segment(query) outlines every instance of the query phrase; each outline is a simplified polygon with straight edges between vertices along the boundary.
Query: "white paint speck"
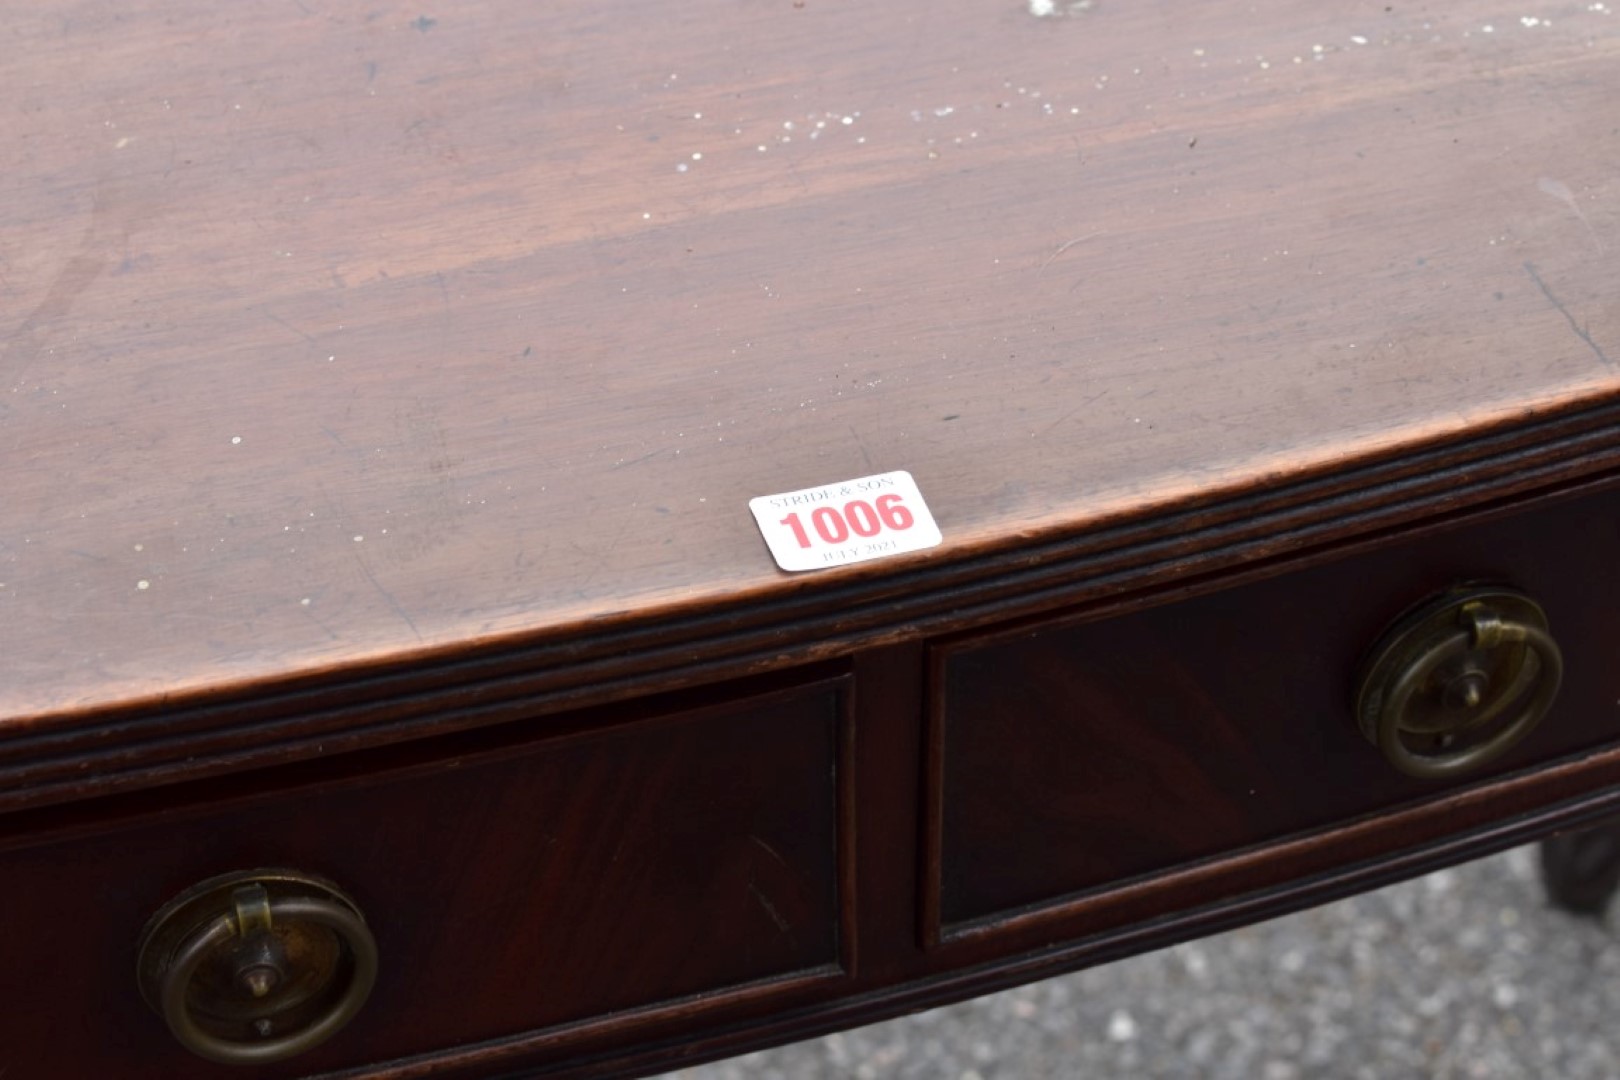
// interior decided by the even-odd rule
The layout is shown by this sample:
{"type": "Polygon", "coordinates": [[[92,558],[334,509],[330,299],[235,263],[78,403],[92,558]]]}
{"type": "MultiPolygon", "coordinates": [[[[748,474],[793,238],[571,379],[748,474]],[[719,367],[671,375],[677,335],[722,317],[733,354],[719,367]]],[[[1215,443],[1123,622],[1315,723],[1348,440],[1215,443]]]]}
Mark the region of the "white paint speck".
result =
{"type": "Polygon", "coordinates": [[[1056,14],[1056,5],[1054,0],[1029,0],[1029,13],[1036,17],[1048,17],[1056,14]]]}
{"type": "Polygon", "coordinates": [[[363,542],[365,536],[361,535],[353,535],[353,541],[357,543],[363,542]]]}
{"type": "Polygon", "coordinates": [[[1138,1028],[1134,1019],[1128,1011],[1120,1009],[1114,1011],[1109,1020],[1107,1030],[1107,1037],[1113,1042],[1127,1042],[1132,1040],[1136,1037],[1138,1028]]]}
{"type": "Polygon", "coordinates": [[[231,441],[232,445],[240,445],[242,441],[242,436],[232,436],[231,441]]]}
{"type": "Polygon", "coordinates": [[[142,579],[136,583],[136,589],[143,591],[150,589],[150,581],[142,579]]]}
{"type": "Polygon", "coordinates": [[[1363,46],[1368,44],[1370,40],[1366,37],[1361,35],[1352,35],[1350,41],[1354,44],[1363,46]]]}
{"type": "Polygon", "coordinates": [[[306,607],[310,606],[312,602],[311,598],[305,597],[300,600],[300,605],[306,607]]]}

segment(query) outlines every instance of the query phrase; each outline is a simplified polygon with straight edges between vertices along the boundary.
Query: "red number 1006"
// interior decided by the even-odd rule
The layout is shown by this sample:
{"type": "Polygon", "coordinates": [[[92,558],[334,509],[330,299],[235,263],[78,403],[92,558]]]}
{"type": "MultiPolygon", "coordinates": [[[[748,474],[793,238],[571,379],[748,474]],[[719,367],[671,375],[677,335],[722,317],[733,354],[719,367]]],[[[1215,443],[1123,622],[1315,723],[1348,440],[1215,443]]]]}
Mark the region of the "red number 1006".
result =
{"type": "MultiPolygon", "coordinates": [[[[842,544],[853,534],[860,537],[873,537],[885,528],[900,531],[911,527],[914,522],[913,514],[902,504],[900,494],[885,494],[875,499],[875,505],[864,500],[854,500],[844,505],[842,509],[830,506],[819,507],[810,514],[811,525],[822,541],[829,544],[842,544]]],[[[790,528],[801,548],[811,548],[812,541],[799,515],[796,511],[778,523],[790,528]]]]}

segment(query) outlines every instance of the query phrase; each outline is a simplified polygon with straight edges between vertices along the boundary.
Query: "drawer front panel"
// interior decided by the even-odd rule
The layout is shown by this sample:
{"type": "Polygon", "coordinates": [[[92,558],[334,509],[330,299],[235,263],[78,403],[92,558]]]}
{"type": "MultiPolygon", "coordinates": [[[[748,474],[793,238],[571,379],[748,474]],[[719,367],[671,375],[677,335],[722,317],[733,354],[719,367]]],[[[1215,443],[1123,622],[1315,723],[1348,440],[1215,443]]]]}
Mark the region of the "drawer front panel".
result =
{"type": "Polygon", "coordinates": [[[382,1060],[578,1022],[704,993],[706,1003],[724,1004],[726,989],[748,984],[750,995],[839,971],[838,763],[847,694],[836,679],[748,702],[414,768],[392,778],[363,779],[206,812],[183,813],[89,837],[0,853],[5,1000],[21,1005],[0,1018],[1,1063],[15,1076],[188,1077],[237,1073],[190,1057],[138,997],[134,951],[145,920],[176,892],[221,872],[281,866],[323,876],[345,889],[365,914],[379,946],[379,977],[371,999],[348,1028],[310,1054],[253,1074],[280,1076],[382,1060]]]}
{"type": "Polygon", "coordinates": [[[934,654],[932,874],[934,932],[945,937],[960,929],[1357,818],[1620,737],[1620,572],[1612,555],[1620,538],[1620,498],[1600,494],[1458,529],[1111,619],[1062,618],[943,645],[934,654]],[[1464,581],[1507,582],[1541,601],[1565,657],[1564,684],[1551,712],[1523,742],[1478,773],[1453,781],[1416,780],[1398,773],[1358,731],[1351,707],[1360,660],[1385,627],[1409,605],[1464,581]]]}

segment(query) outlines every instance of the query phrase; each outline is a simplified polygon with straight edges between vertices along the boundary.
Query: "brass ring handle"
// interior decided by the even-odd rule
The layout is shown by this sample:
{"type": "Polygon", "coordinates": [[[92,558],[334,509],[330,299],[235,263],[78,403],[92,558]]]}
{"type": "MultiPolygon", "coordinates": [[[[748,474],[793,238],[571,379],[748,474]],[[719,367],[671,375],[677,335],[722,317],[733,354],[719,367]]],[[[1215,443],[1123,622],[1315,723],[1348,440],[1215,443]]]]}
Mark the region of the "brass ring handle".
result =
{"type": "Polygon", "coordinates": [[[298,1055],[327,1040],[355,1016],[368,998],[377,977],[378,957],[375,940],[354,903],[327,882],[286,872],[262,871],[211,879],[171,902],[151,921],[141,943],[140,969],[143,993],[179,1042],[200,1057],[224,1064],[265,1064],[298,1055]]]}
{"type": "Polygon", "coordinates": [[[1476,770],[1499,757],[1533,730],[1550,709],[1562,681],[1563,665],[1560,649],[1548,630],[1545,615],[1527,596],[1507,589],[1470,589],[1447,594],[1409,613],[1384,635],[1364,671],[1356,707],[1363,734],[1404,774],[1437,780],[1476,770]]]}

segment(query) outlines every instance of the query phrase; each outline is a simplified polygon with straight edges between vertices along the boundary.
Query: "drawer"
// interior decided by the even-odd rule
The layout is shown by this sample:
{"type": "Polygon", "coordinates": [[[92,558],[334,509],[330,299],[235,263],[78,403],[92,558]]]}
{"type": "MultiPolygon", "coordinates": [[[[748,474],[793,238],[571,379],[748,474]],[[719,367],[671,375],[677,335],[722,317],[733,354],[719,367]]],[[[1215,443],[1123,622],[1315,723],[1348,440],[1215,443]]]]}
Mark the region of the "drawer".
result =
{"type": "Polygon", "coordinates": [[[6,1001],[24,1005],[0,1017],[0,1071],[16,1077],[79,1076],[174,1078],[242,1074],[181,1050],[136,988],[136,945],[148,917],[186,887],[224,872],[279,866],[329,879],[354,899],[375,937],[379,972],[371,998],[350,1025],[310,1053],[251,1074],[298,1075],[512,1037],[560,1039],[571,1046],[679,1011],[684,1016],[797,991],[841,975],[840,897],[847,891],[839,816],[847,691],[841,676],[712,707],[476,751],[189,809],[155,812],[28,846],[0,847],[0,926],[4,926],[6,1001]]]}
{"type": "MultiPolygon", "coordinates": [[[[1411,805],[1620,737],[1620,572],[1613,554],[1620,539],[1620,496],[1601,493],[1432,533],[1411,541],[1287,570],[1256,582],[1109,617],[1064,615],[945,642],[933,651],[925,938],[943,942],[1043,908],[1078,911],[1087,898],[1401,806],[1411,805]],[[1562,689],[1541,724],[1506,754],[1474,773],[1447,780],[1418,779],[1398,772],[1358,730],[1353,705],[1359,670],[1370,647],[1404,610],[1429,596],[1473,580],[1508,583],[1540,601],[1565,660],[1562,689]]],[[[1218,900],[1236,887],[1215,868],[1174,902],[1182,906],[1218,900]]]]}

